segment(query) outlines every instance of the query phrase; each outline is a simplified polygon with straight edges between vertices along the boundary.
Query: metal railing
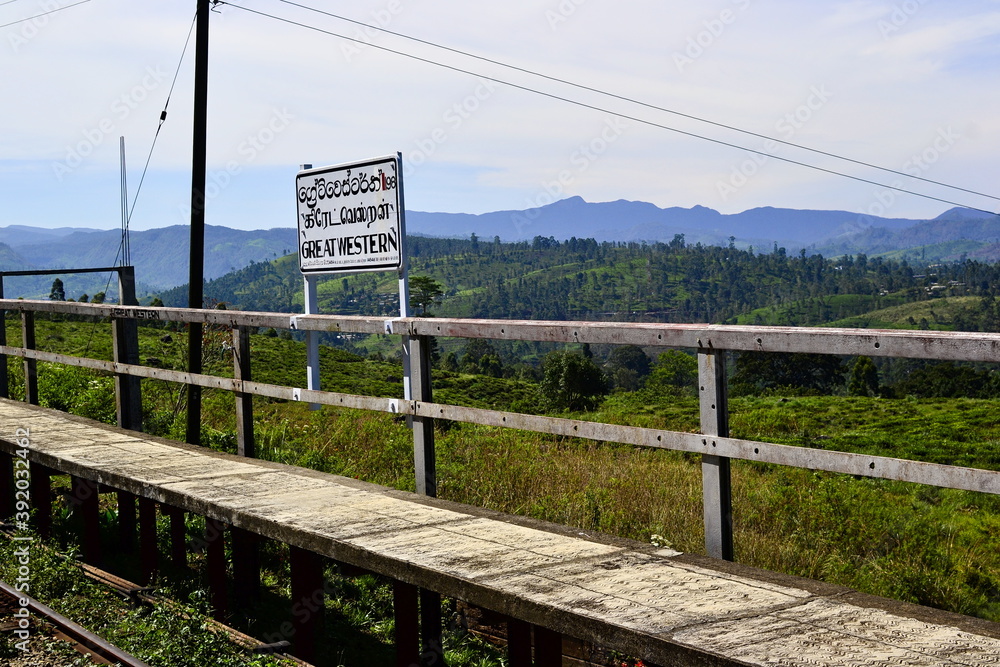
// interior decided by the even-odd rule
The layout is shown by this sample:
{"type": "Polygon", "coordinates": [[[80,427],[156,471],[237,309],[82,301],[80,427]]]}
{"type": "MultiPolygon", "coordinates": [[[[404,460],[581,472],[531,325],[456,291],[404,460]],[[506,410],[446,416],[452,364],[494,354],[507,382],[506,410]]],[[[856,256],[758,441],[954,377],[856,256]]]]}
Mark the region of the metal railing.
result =
{"type": "Polygon", "coordinates": [[[25,397],[30,402],[37,402],[37,361],[58,363],[115,373],[120,426],[138,430],[138,382],[125,382],[126,378],[146,378],[232,391],[236,397],[238,454],[255,456],[251,396],[258,396],[412,416],[417,492],[436,496],[433,420],[441,419],[701,454],[706,548],[710,556],[732,560],[733,552],[730,460],[738,459],[1000,495],[1000,471],[987,470],[731,438],[728,426],[729,413],[725,364],[726,351],[757,351],[916,358],[947,361],[1000,362],[1000,334],[986,333],[675,324],[399,318],[323,315],[300,315],[222,310],[164,308],[0,299],[0,310],[20,313],[23,335],[19,348],[0,340],[0,395],[7,396],[7,356],[21,357],[25,366],[25,397]],[[433,403],[429,340],[430,336],[553,342],[697,348],[701,434],[433,403]],[[414,399],[374,397],[262,383],[252,381],[249,334],[261,327],[305,331],[400,335],[408,337],[414,399]],[[119,326],[121,322],[191,322],[232,328],[233,378],[188,373],[138,364],[136,328],[119,326]],[[116,333],[113,362],[34,350],[34,314],[40,312],[111,318],[116,333]]]}

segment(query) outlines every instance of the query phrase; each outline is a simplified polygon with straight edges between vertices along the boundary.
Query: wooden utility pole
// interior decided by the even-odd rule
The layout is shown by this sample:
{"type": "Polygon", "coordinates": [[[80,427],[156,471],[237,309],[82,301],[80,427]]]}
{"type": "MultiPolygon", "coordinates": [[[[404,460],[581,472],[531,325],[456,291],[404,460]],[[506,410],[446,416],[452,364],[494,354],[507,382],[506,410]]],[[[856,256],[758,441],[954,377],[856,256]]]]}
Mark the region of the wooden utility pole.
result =
{"type": "MultiPolygon", "coordinates": [[[[209,35],[210,0],[197,0],[193,136],[189,288],[189,308],[202,308],[203,304],[206,162],[209,35]]],[[[201,386],[188,385],[188,402],[186,434],[187,443],[200,445],[201,401],[201,386]]],[[[202,373],[202,324],[191,322],[189,330],[189,352],[188,369],[191,374],[202,373]]]]}

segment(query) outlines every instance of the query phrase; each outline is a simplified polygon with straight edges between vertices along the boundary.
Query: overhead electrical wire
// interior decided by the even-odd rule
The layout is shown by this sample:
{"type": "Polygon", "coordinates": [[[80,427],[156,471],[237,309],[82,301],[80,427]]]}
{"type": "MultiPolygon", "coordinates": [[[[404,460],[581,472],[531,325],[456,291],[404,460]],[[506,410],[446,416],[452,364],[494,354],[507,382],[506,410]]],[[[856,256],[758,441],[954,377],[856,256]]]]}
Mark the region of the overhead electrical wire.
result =
{"type": "Polygon", "coordinates": [[[412,36],[315,8],[289,0],[278,0],[280,2],[360,26],[502,67],[630,103],[650,109],[670,114],[792,147],[817,154],[947,188],[1000,201],[1000,197],[923,177],[789,141],[702,117],[649,103],[633,98],[507,63],[462,50],[412,36]]]}
{"type": "MultiPolygon", "coordinates": [[[[80,0],[78,2],[51,10],[46,12],[14,21],[6,24],[0,25],[0,28],[3,28],[15,25],[53,14],[57,12],[90,2],[92,0],[80,0]]],[[[12,0],[3,4],[8,4],[16,0],[12,0]]]]}
{"type": "MultiPolygon", "coordinates": [[[[115,265],[124,252],[130,257],[130,250],[126,250],[126,236],[132,215],[148,169],[158,136],[166,119],[168,106],[181,69],[195,24],[197,14],[195,14],[188,32],[177,67],[175,71],[157,127],[142,173],[140,180],[124,221],[125,234],[123,235],[113,263],[115,265]]],[[[109,273],[109,277],[104,290],[105,294],[109,288],[113,273],[109,273]]],[[[86,349],[88,352],[93,336],[93,328],[86,349]]],[[[127,192],[124,198],[127,205],[127,192]]],[[[123,179],[125,178],[123,169],[123,179]]]]}
{"type": "MultiPolygon", "coordinates": [[[[614,115],[632,121],[712,143],[752,153],[780,161],[898,192],[912,195],[918,197],[993,215],[995,212],[947,199],[926,194],[785,157],[776,154],[691,132],[570,98],[452,65],[377,44],[365,42],[366,46],[453,71],[492,81],[510,87],[589,109],[614,115]]],[[[217,4],[226,5],[249,13],[360,44],[358,39],[315,26],[220,0],[217,4]]]]}
{"type": "Polygon", "coordinates": [[[143,184],[158,137],[164,123],[167,117],[168,106],[186,53],[195,24],[195,19],[193,19],[187,35],[177,67],[170,86],[163,110],[162,109],[159,121],[147,158],[133,201],[128,213],[126,224],[130,221],[135,208],[138,196],[143,184]]]}

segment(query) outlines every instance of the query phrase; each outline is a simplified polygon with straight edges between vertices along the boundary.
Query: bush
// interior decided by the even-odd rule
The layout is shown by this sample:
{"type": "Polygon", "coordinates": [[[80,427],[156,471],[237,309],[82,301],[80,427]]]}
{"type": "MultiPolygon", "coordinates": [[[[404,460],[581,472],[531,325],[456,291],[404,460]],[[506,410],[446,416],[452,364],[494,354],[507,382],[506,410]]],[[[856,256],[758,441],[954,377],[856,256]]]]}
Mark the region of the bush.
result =
{"type": "Polygon", "coordinates": [[[549,409],[557,411],[581,411],[594,410],[608,392],[608,382],[602,370],[590,359],[580,353],[556,351],[548,354],[543,360],[543,376],[540,388],[543,398],[549,409]]]}

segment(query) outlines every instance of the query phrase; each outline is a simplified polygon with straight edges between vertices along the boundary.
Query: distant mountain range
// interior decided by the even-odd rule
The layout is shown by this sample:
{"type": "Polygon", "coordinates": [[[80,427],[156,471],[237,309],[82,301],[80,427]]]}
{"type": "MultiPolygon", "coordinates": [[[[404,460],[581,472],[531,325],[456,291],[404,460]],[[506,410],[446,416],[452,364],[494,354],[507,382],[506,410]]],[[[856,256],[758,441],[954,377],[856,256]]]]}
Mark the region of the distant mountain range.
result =
{"type": "MultiPolygon", "coordinates": [[[[473,233],[484,240],[519,241],[539,236],[565,240],[574,237],[601,241],[668,242],[681,233],[687,243],[751,245],[765,253],[776,244],[796,253],[802,248],[828,256],[860,253],[949,262],[966,256],[986,261],[1000,260],[1000,216],[955,207],[932,220],[871,217],[845,211],[800,210],[765,207],[727,215],[703,206],[661,208],[646,202],[624,201],[590,203],[576,196],[537,208],[479,214],[407,212],[407,233],[434,237],[469,238],[473,233]]],[[[16,225],[0,228],[0,270],[102,266],[115,265],[120,243],[120,232],[68,227],[49,229],[16,225]]],[[[267,261],[296,251],[296,230],[290,227],[251,231],[206,226],[205,278],[216,278],[254,262],[267,261]]],[[[132,262],[136,266],[138,283],[151,293],[188,282],[189,228],[184,225],[131,233],[132,262]]],[[[81,276],[67,286],[67,294],[74,298],[84,291],[92,294],[106,283],[94,276],[81,276]]],[[[18,289],[25,296],[47,296],[52,279],[27,279],[18,289]]]]}
{"type": "MultiPolygon", "coordinates": [[[[44,229],[21,226],[0,227],[0,270],[100,267],[119,265],[121,231],[72,228],[44,229]]],[[[190,244],[189,227],[181,225],[130,233],[131,255],[141,293],[157,291],[188,282],[190,244]]],[[[212,279],[246,266],[252,261],[266,261],[294,252],[296,248],[296,230],[290,228],[248,231],[208,225],[205,232],[205,279],[212,279]]],[[[85,292],[91,295],[106,288],[107,277],[85,274],[64,279],[67,295],[74,298],[85,292]]],[[[21,278],[8,280],[17,281],[19,296],[46,296],[53,281],[51,277],[34,279],[21,278]]]]}

